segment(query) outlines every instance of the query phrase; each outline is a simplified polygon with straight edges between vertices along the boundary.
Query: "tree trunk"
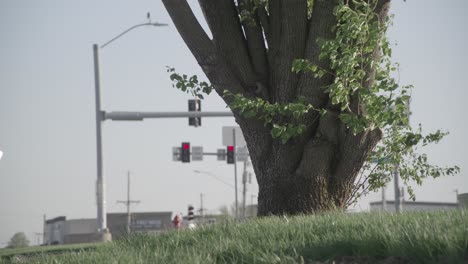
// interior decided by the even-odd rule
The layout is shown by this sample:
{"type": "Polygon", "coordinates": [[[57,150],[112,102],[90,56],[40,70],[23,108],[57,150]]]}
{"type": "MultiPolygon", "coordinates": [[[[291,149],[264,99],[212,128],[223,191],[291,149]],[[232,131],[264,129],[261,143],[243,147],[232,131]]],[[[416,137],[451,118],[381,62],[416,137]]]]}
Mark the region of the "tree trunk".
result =
{"type": "MultiPolygon", "coordinates": [[[[246,118],[233,109],[234,115],[244,134],[259,186],[258,204],[258,215],[300,214],[335,209],[343,209],[352,194],[355,180],[369,153],[381,138],[381,131],[368,129],[354,136],[338,118],[340,108],[330,104],[328,96],[322,89],[333,82],[333,77],[329,75],[322,78],[316,78],[310,73],[295,74],[291,70],[293,60],[303,58],[325,69],[329,69],[328,61],[319,59],[320,49],[316,39],[329,39],[334,37],[332,29],[337,23],[333,11],[338,2],[330,0],[314,0],[311,19],[307,17],[307,0],[270,0],[267,6],[260,6],[256,9],[248,9],[252,1],[238,0],[238,9],[233,0],[199,0],[203,13],[214,38],[210,39],[196,19],[186,0],[162,0],[177,29],[218,93],[222,97],[225,88],[234,93],[239,93],[248,98],[261,98],[272,103],[286,103],[294,101],[300,96],[317,108],[327,107],[329,114],[320,117],[316,112],[308,113],[303,119],[306,128],[306,132],[284,144],[270,136],[271,128],[263,126],[263,121],[253,118],[246,118]],[[238,12],[251,12],[254,23],[240,21],[238,12]]],[[[386,16],[389,0],[379,0],[377,7],[382,22],[386,16]]],[[[230,104],[230,97],[225,97],[226,104],[230,104]]],[[[368,68],[368,76],[374,76],[368,68]]]]}
{"type": "Polygon", "coordinates": [[[354,136],[334,114],[330,113],[319,120],[319,124],[313,136],[309,134],[311,129],[303,135],[284,144],[279,140],[272,139],[269,131],[266,127],[252,126],[253,120],[237,119],[242,129],[247,143],[259,186],[258,205],[258,215],[304,214],[335,209],[345,209],[346,203],[352,194],[355,180],[369,153],[382,137],[381,130],[367,130],[354,136]]]}

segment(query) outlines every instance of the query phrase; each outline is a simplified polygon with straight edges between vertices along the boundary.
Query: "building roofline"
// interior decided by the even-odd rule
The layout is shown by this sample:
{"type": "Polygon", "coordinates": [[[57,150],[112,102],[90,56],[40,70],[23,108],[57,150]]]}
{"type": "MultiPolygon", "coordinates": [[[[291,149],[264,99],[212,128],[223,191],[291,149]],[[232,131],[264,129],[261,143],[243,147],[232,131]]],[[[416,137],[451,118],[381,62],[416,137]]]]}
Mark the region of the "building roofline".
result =
{"type": "MultiPolygon", "coordinates": [[[[447,206],[458,206],[458,203],[437,202],[432,202],[418,201],[403,201],[403,205],[407,204],[408,205],[430,205],[447,206]]],[[[373,201],[375,202],[370,202],[370,205],[381,205],[382,203],[382,201],[373,201]]],[[[395,204],[395,201],[393,200],[387,200],[386,203],[389,204],[395,204]]]]}
{"type": "Polygon", "coordinates": [[[61,221],[66,221],[66,217],[64,216],[60,216],[58,217],[54,217],[56,218],[49,219],[45,221],[46,224],[50,224],[61,221]]]}
{"type": "MultiPolygon", "coordinates": [[[[172,216],[172,212],[166,211],[168,212],[133,212],[130,214],[135,215],[155,215],[153,214],[162,215],[171,214],[172,216]]],[[[112,213],[107,213],[107,215],[127,215],[127,212],[114,212],[112,213]]]]}

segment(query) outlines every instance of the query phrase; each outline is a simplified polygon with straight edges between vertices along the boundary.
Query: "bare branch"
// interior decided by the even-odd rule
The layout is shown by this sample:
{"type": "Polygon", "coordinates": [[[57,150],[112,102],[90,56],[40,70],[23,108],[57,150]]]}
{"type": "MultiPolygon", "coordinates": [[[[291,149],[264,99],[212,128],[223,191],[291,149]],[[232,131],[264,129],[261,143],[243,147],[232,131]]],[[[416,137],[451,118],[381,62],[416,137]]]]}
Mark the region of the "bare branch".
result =
{"type": "Polygon", "coordinates": [[[265,36],[267,42],[270,47],[271,35],[270,30],[270,26],[269,17],[266,11],[265,6],[261,5],[263,6],[259,6],[257,10],[258,16],[262,26],[265,36]]]}
{"type": "Polygon", "coordinates": [[[250,17],[242,22],[247,42],[248,49],[250,57],[255,73],[255,77],[257,84],[257,90],[255,91],[256,95],[266,100],[269,100],[268,81],[268,63],[266,55],[266,51],[265,42],[257,13],[258,12],[251,12],[255,9],[253,2],[242,0],[238,0],[239,8],[242,17],[243,14],[250,17]]]}
{"type": "Polygon", "coordinates": [[[233,0],[199,0],[199,2],[211,31],[213,36],[213,41],[219,53],[224,59],[230,70],[248,92],[252,92],[256,90],[256,82],[253,68],[250,62],[245,38],[244,37],[236,8],[233,0]]]}
{"type": "MultiPolygon", "coordinates": [[[[217,93],[222,97],[225,88],[233,93],[241,93],[247,96],[252,96],[248,93],[245,93],[242,82],[234,75],[223,56],[220,56],[215,46],[198,22],[186,0],[162,0],[178,31],[207,76],[215,88],[217,93]]],[[[227,98],[222,98],[228,103],[229,99],[227,98]]]]}
{"type": "Polygon", "coordinates": [[[184,41],[201,66],[213,64],[216,56],[216,51],[213,44],[197,20],[186,0],[162,0],[171,18],[184,41]]]}
{"type": "Polygon", "coordinates": [[[307,12],[307,0],[290,0],[286,1],[278,0],[271,0],[271,25],[272,43],[270,49],[270,77],[274,92],[274,100],[281,103],[290,102],[296,98],[296,94],[295,90],[297,85],[298,75],[291,71],[293,60],[298,59],[303,57],[306,43],[308,25],[307,12]]]}

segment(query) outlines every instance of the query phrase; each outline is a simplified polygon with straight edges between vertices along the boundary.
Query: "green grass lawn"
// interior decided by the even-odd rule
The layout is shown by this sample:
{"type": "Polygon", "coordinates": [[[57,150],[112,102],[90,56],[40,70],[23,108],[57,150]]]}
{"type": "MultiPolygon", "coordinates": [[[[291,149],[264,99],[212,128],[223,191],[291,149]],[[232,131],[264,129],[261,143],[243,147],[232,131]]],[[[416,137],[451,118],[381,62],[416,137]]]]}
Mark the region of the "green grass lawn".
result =
{"type": "Polygon", "coordinates": [[[263,218],[240,224],[229,222],[191,231],[187,230],[169,232],[158,236],[148,235],[136,235],[124,240],[104,244],[92,250],[55,254],[42,254],[23,260],[10,258],[9,262],[40,263],[331,263],[335,261],[339,263],[468,263],[468,211],[453,211],[449,212],[390,214],[361,213],[351,214],[341,214],[337,213],[308,216],[263,218]]]}
{"type": "Polygon", "coordinates": [[[18,258],[25,258],[36,257],[40,255],[49,256],[55,254],[67,254],[71,252],[82,252],[91,250],[95,250],[98,246],[103,246],[103,244],[95,243],[86,243],[82,244],[63,245],[45,246],[34,246],[18,248],[10,249],[8,248],[0,249],[0,263],[5,262],[11,262],[15,256],[21,256],[18,258]]]}

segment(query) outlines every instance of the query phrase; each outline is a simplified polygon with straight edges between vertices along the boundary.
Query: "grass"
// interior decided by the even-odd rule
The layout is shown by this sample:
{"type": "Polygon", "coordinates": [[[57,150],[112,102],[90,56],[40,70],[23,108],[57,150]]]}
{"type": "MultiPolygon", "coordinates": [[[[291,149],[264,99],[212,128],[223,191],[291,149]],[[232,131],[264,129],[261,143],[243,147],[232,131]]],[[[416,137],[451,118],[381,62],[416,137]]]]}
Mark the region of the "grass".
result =
{"type": "Polygon", "coordinates": [[[8,261],[9,263],[15,256],[30,257],[36,257],[40,255],[49,256],[55,254],[66,254],[72,252],[82,252],[92,250],[94,250],[98,247],[104,244],[92,243],[84,243],[82,244],[63,245],[45,246],[36,246],[17,248],[8,248],[0,249],[0,263],[8,261]]]}
{"type": "Polygon", "coordinates": [[[468,263],[468,211],[436,212],[406,213],[401,215],[376,213],[343,214],[335,213],[309,216],[283,217],[273,217],[254,220],[240,224],[229,222],[191,231],[187,230],[169,232],[162,235],[136,235],[123,240],[105,244],[89,251],[76,251],[64,254],[43,254],[27,259],[27,263],[318,263],[335,261],[345,263],[468,263]]]}

